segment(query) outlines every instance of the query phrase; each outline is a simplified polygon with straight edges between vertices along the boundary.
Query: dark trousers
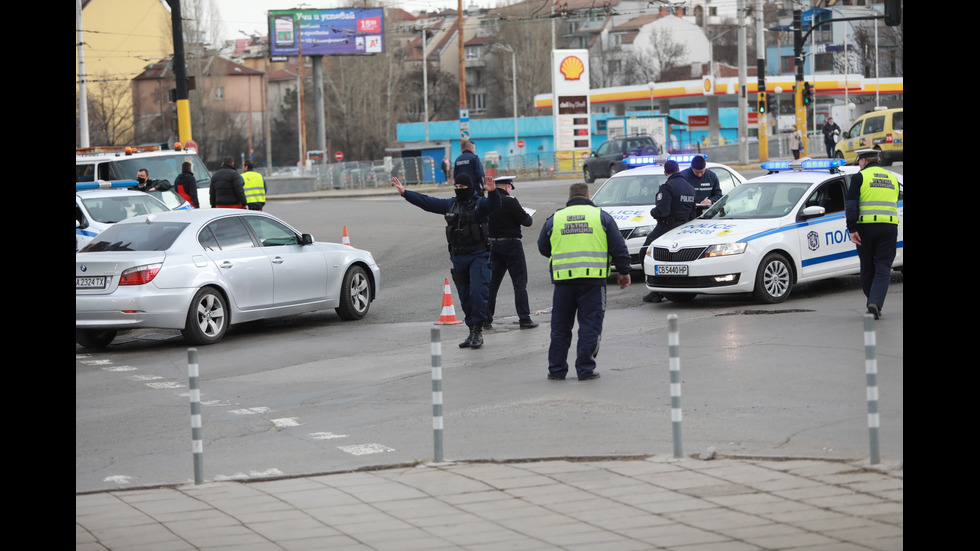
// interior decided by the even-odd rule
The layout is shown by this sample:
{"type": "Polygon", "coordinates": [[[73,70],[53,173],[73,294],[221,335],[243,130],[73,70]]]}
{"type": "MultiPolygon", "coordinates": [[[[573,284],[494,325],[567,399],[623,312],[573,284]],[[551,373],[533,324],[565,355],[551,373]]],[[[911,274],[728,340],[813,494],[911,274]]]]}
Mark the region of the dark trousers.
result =
{"type": "Polygon", "coordinates": [[[875,304],[881,311],[890,282],[892,264],[896,255],[898,226],[894,224],[869,223],[857,225],[857,231],[862,243],[857,249],[860,262],[860,278],[863,291],[867,298],[867,305],[875,304]]]}
{"type": "Polygon", "coordinates": [[[464,254],[451,254],[453,279],[456,285],[464,315],[465,324],[470,328],[487,322],[487,306],[491,274],[488,250],[481,250],[464,254]]]}
{"type": "Polygon", "coordinates": [[[549,371],[552,376],[565,377],[568,371],[567,355],[571,345],[573,324],[577,320],[579,325],[575,365],[578,378],[582,379],[590,376],[596,367],[595,359],[599,348],[606,301],[606,287],[603,280],[603,284],[587,283],[560,283],[554,285],[549,354],[549,371]]]}
{"type": "Polygon", "coordinates": [[[514,289],[515,305],[520,321],[525,322],[531,322],[527,289],[527,271],[525,254],[522,242],[519,238],[507,238],[503,239],[492,239],[490,260],[492,271],[487,309],[487,323],[493,322],[497,295],[505,274],[509,272],[514,289]]]}

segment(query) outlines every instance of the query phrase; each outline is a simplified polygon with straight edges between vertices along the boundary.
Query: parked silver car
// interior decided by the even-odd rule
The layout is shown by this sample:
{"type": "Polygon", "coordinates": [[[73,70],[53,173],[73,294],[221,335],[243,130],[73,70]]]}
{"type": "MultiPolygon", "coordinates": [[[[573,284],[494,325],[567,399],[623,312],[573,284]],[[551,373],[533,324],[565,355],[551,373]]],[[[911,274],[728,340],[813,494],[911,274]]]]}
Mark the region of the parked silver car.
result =
{"type": "Polygon", "coordinates": [[[76,342],[86,348],[108,346],[119,330],[137,328],[178,328],[190,344],[212,344],[221,340],[230,324],[332,308],[346,321],[364,318],[380,287],[380,271],[371,253],[345,245],[315,242],[310,234],[302,234],[271,215],[256,211],[221,209],[199,209],[134,217],[113,225],[76,254],[76,342]]]}

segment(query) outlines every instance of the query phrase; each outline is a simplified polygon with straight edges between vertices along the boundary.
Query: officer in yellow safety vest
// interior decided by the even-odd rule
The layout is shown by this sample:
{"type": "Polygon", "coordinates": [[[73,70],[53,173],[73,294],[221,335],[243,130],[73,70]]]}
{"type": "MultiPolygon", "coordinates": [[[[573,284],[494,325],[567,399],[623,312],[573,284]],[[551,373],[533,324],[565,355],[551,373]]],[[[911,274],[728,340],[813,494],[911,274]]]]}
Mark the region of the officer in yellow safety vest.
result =
{"type": "Polygon", "coordinates": [[[571,186],[566,207],[559,210],[545,222],[538,240],[538,249],[542,255],[550,258],[551,272],[554,289],[552,304],[551,339],[548,356],[549,368],[548,380],[564,380],[568,371],[567,355],[571,344],[573,326],[577,318],[579,326],[575,367],[579,381],[596,379],[600,376],[595,371],[606,302],[606,279],[609,275],[610,258],[617,271],[620,289],[630,285],[630,259],[626,244],[612,216],[596,207],[591,201],[587,184],[578,183],[571,186]]]}
{"type": "Polygon", "coordinates": [[[244,170],[241,175],[244,182],[244,190],[247,201],[247,208],[250,210],[256,210],[261,211],[266,203],[266,190],[263,178],[261,174],[255,171],[251,161],[245,161],[243,165],[244,170]]]}
{"type": "Polygon", "coordinates": [[[874,149],[862,149],[857,151],[860,172],[852,176],[845,203],[846,222],[851,241],[856,244],[860,263],[860,278],[863,291],[867,298],[867,312],[879,319],[890,280],[892,263],[896,255],[899,218],[898,213],[898,204],[900,196],[900,186],[896,176],[878,165],[878,151],[874,149]]]}

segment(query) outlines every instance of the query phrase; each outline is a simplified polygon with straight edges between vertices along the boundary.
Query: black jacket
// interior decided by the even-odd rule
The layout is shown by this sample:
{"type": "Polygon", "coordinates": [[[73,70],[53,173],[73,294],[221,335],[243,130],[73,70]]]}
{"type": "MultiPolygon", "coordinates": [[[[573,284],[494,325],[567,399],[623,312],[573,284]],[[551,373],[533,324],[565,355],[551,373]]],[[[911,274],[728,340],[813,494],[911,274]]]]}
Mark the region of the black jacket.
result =
{"type": "Polygon", "coordinates": [[[242,177],[232,165],[223,164],[217,171],[212,174],[210,190],[210,202],[212,207],[221,206],[240,205],[244,207],[247,202],[244,191],[244,183],[242,177]]]}

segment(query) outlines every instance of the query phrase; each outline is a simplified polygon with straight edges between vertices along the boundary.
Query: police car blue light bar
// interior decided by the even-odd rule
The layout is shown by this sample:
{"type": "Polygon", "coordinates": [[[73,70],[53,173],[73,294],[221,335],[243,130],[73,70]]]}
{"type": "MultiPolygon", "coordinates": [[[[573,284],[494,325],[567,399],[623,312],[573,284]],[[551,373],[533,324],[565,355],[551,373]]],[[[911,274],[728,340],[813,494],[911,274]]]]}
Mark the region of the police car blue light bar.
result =
{"type": "Polygon", "coordinates": [[[835,159],[810,159],[802,161],[801,165],[803,169],[816,170],[837,168],[846,164],[846,160],[834,158],[835,159]]]}
{"type": "Polygon", "coordinates": [[[760,165],[762,169],[772,171],[789,170],[791,161],[787,160],[777,160],[775,161],[769,161],[765,162],[760,165]]]}
{"type": "Polygon", "coordinates": [[[690,164],[694,158],[700,156],[706,159],[706,155],[702,154],[677,154],[665,155],[662,154],[658,155],[644,155],[627,157],[623,161],[624,165],[631,167],[645,166],[658,164],[662,165],[668,160],[673,160],[679,164],[690,164]]]}
{"type": "Polygon", "coordinates": [[[119,180],[115,181],[80,182],[76,182],[76,191],[87,190],[99,190],[125,188],[133,187],[138,185],[137,180],[119,180]]]}
{"type": "Polygon", "coordinates": [[[631,156],[623,160],[624,165],[631,167],[645,166],[649,165],[660,164],[666,159],[662,156],[631,156]]]}
{"type": "Polygon", "coordinates": [[[695,157],[703,157],[706,161],[708,157],[704,154],[673,154],[668,156],[668,160],[673,160],[680,164],[690,164],[695,157]]]}

